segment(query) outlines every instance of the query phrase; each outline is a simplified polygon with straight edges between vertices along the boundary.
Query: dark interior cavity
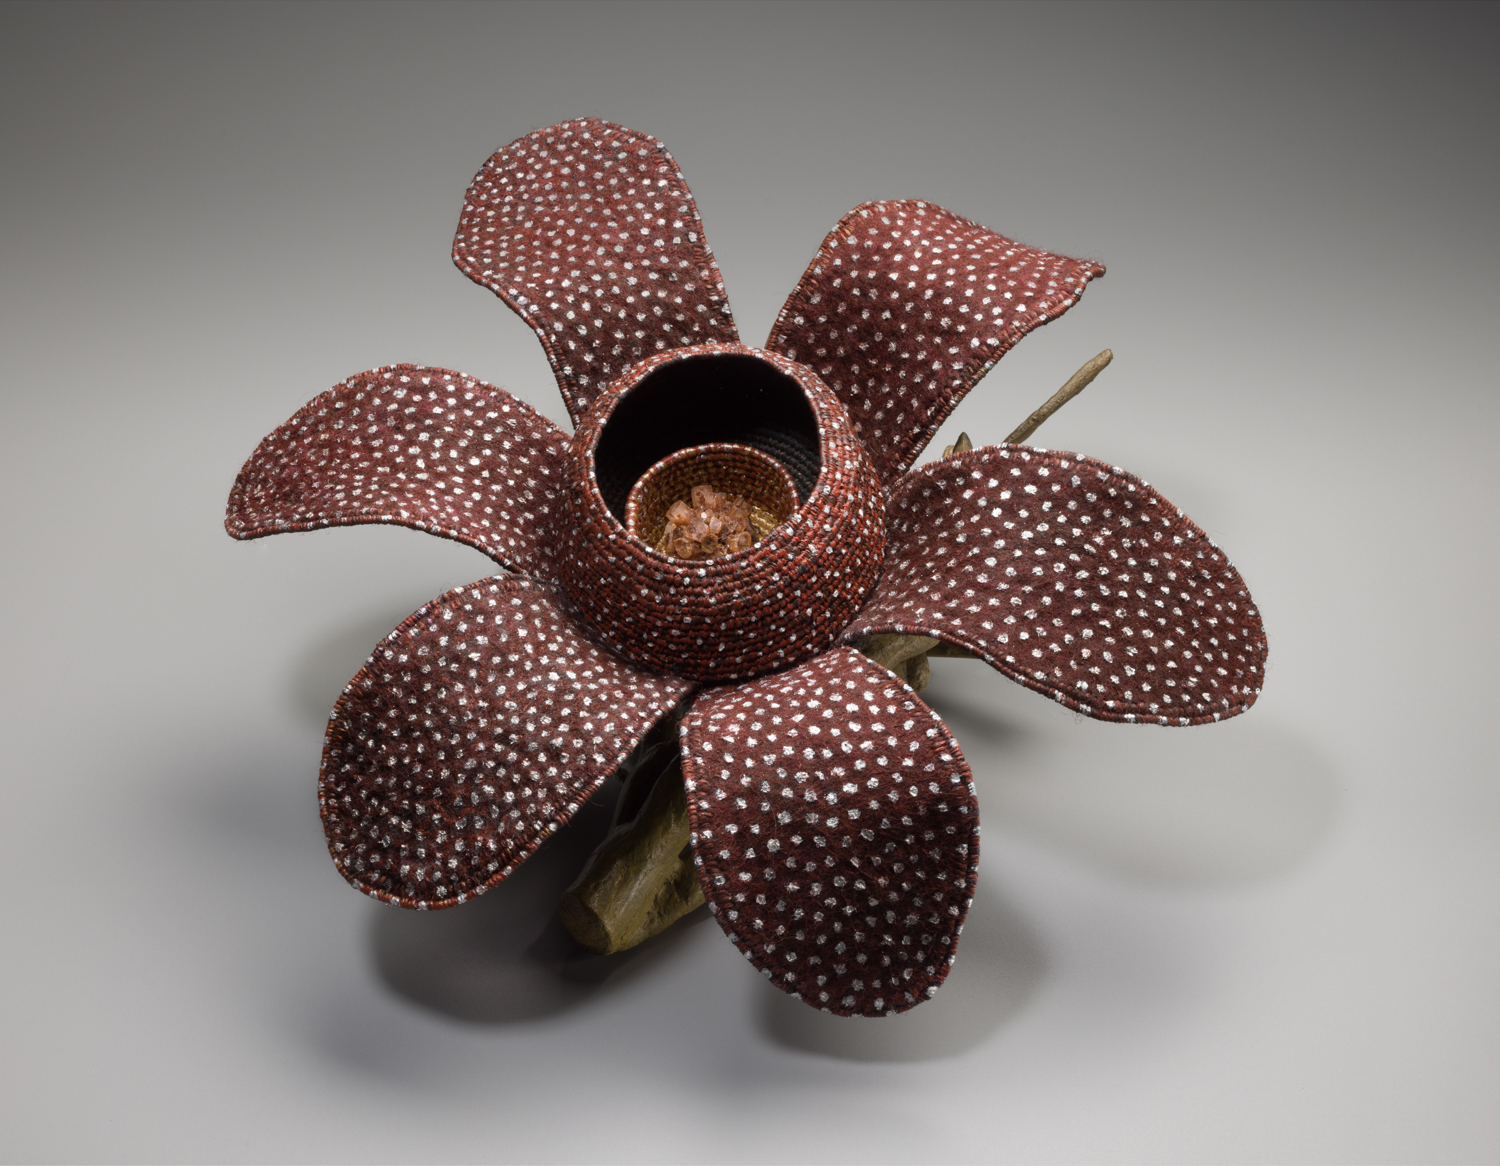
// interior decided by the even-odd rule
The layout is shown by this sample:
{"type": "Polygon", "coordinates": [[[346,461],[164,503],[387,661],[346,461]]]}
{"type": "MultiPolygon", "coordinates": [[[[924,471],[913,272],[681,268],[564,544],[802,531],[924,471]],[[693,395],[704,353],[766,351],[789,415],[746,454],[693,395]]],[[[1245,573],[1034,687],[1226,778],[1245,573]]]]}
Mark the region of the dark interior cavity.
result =
{"type": "Polygon", "coordinates": [[[602,433],[595,452],[595,477],[606,505],[622,523],[630,487],[656,462],[681,449],[709,443],[730,442],[751,446],[773,456],[789,470],[797,489],[799,503],[806,501],[822,469],[816,418],[799,384],[772,366],[751,356],[727,355],[700,355],[669,363],[644,378],[615,408],[602,433]]]}

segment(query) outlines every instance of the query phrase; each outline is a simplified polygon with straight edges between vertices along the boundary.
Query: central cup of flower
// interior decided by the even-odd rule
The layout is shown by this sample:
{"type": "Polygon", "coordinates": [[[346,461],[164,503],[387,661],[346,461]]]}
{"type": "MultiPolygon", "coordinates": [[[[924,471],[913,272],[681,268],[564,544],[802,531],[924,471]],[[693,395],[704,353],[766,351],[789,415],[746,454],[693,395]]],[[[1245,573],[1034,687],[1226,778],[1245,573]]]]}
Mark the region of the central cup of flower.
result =
{"type": "Polygon", "coordinates": [[[596,642],[646,670],[715,683],[781,671],[825,651],[852,620],[879,579],[885,544],[884,491],[842,402],[811,368],[778,355],[733,343],[668,349],[634,367],[603,391],[578,423],[561,485],[559,576],[573,615],[596,642]],[[722,532],[743,498],[752,541],[722,532]]]}
{"type": "Polygon", "coordinates": [[[631,489],[626,505],[625,525],[629,533],[665,554],[684,560],[709,559],[750,549],[793,514],[798,502],[795,483],[786,468],[772,456],[750,446],[719,442],[681,450],[654,464],[631,489]]]}

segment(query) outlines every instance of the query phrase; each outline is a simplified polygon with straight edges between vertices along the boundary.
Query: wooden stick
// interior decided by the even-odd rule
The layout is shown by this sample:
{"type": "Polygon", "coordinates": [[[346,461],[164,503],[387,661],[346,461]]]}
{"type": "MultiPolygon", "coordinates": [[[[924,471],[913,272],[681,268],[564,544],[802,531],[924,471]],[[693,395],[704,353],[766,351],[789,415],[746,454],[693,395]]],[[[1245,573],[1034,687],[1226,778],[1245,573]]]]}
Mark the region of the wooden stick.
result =
{"type": "Polygon", "coordinates": [[[621,804],[634,800],[632,785],[639,781],[651,783],[643,804],[633,818],[613,827],[559,903],[559,914],[568,930],[581,945],[601,955],[627,950],[661,931],[706,901],[693,864],[688,813],[679,746],[675,741],[652,752],[656,761],[644,760],[621,793],[621,804]]]}
{"type": "Polygon", "coordinates": [[[1035,432],[1038,427],[1060,408],[1089,385],[1092,381],[1113,359],[1112,350],[1106,349],[1083,365],[1058,391],[1033,413],[1005,439],[1005,444],[1018,444],[1023,442],[1035,432]]]}
{"type": "Polygon", "coordinates": [[[966,432],[961,432],[955,443],[945,447],[942,453],[942,458],[947,459],[959,453],[967,452],[973,449],[972,441],[966,432]]]}
{"type": "Polygon", "coordinates": [[[902,633],[890,633],[871,636],[857,649],[876,662],[893,671],[910,659],[924,654],[939,642],[935,637],[909,636],[902,633]]]}

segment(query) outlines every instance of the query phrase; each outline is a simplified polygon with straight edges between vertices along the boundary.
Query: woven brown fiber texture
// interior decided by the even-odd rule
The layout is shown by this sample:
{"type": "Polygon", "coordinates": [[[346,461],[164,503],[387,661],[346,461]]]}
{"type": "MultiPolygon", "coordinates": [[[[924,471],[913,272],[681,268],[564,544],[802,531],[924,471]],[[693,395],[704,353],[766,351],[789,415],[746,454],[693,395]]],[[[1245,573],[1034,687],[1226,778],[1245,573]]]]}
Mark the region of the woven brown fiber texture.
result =
{"type": "MultiPolygon", "coordinates": [[[[405,364],[359,374],[314,400],[256,448],[231,492],[225,527],[237,538],[355,523],[397,523],[470,544],[522,575],[490,578],[442,594],[387,636],[341,696],[328,727],[318,791],[328,843],[339,873],[364,893],[411,908],[452,906],[497,884],[575,812],[665,715],[697,696],[680,727],[695,867],[719,925],[774,985],[836,1014],[889,1015],[931,996],[947,973],[975,883],[978,819],[969,771],[949,731],[898,677],[849,647],[878,632],[931,636],[969,649],[1011,679],[1093,718],[1183,726],[1234,716],[1254,703],[1265,677],[1266,633],[1241,577],[1203,532],[1139,478],[1090,458],[1017,446],[984,447],[910,471],[918,454],[963,395],[1020,336],[1069,309],[1102,266],[1026,247],[929,203],[884,201],[856,207],[823,242],[761,351],[740,345],[695,206],[673,160],[654,138],[591,118],[536,130],[494,154],[469,187],[452,252],[458,267],[522,315],[542,340],[577,430],[572,438],[501,390],[451,371],[405,364]],[[671,559],[625,529],[631,488],[666,458],[700,445],[749,447],[786,470],[777,487],[793,512],[749,549],[706,560],[671,559]]],[[[736,489],[739,480],[684,483],[736,489]]]]}
{"type": "Polygon", "coordinates": [[[774,984],[816,1006],[840,1014],[880,1015],[903,1011],[933,994],[948,972],[973,893],[978,857],[978,813],[969,769],[947,728],[916,695],[881,666],[846,648],[825,654],[794,669],[729,689],[710,689],[697,700],[683,725],[683,762],[696,863],[709,905],[729,937],[774,984]]]}
{"type": "Polygon", "coordinates": [[[744,496],[750,505],[770,513],[776,525],[790,516],[798,502],[795,486],[789,473],[773,457],[751,447],[723,443],[685,449],[654,466],[634,487],[628,499],[625,524],[628,531],[651,546],[658,547],[666,522],[666,515],[674,502],[690,500],[692,487],[706,484],[717,491],[744,496]]]}
{"type": "Polygon", "coordinates": [[[910,466],[960,400],[1006,351],[1029,331],[1056,318],[1077,302],[1089,280],[1104,275],[1104,266],[1027,247],[933,204],[910,200],[865,203],[847,214],[827,237],[777,318],[766,347],[811,367],[844,402],[883,479],[889,481],[910,466]]]}
{"type": "Polygon", "coordinates": [[[485,580],[452,590],[415,612],[381,643],[340,699],[328,725],[318,794],[330,851],[343,877],[370,895],[405,906],[427,908],[454,905],[502,880],[599,787],[651,728],[693,686],[675,678],[642,674],[580,637],[547,588],[515,577],[485,580]]]}
{"type": "Polygon", "coordinates": [[[668,352],[641,364],[602,396],[578,427],[565,473],[562,522],[570,537],[562,544],[558,567],[573,610],[592,638],[640,667],[708,682],[744,678],[792,666],[827,648],[856,613],[878,578],[884,546],[885,499],[862,446],[853,436],[841,403],[807,369],[775,356],[736,345],[712,345],[668,352]],[[602,498],[592,471],[593,452],[613,410],[646,378],[666,364],[725,354],[761,360],[800,387],[816,419],[821,446],[821,473],[808,499],[790,519],[747,552],[692,563],[667,556],[630,535],[602,498]]]}
{"type": "Polygon", "coordinates": [[[1259,614],[1240,575],[1203,531],[1144,481],[1096,459],[1017,446],[980,448],[915,470],[901,480],[891,499],[886,570],[874,596],[842,638],[847,643],[891,630],[938,638],[970,649],[1012,679],[1096,719],[1190,725],[1237,715],[1256,701],[1264,677],[1266,638],[1259,614]]]}
{"type": "Polygon", "coordinates": [[[494,153],[468,188],[453,248],[454,263],[470,278],[493,291],[531,326],[542,343],[575,423],[606,384],[662,347],[739,340],[718,268],[705,239],[695,204],[673,158],[656,138],[588,117],[538,130],[494,153]]]}
{"type": "Polygon", "coordinates": [[[241,470],[230,495],[225,524],[231,536],[242,539],[329,526],[384,523],[411,527],[474,546],[501,564],[549,580],[556,579],[552,533],[568,436],[544,417],[503,390],[450,370],[399,364],[355,375],[312,401],[265,439],[241,470]]]}

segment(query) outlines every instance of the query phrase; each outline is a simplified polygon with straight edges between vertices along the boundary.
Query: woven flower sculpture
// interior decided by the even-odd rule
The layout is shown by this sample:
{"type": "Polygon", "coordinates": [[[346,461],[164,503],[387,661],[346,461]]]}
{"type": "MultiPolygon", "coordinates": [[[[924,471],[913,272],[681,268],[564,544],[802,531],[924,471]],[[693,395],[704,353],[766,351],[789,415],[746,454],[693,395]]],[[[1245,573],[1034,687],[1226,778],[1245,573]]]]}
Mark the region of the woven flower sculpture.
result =
{"type": "Polygon", "coordinates": [[[836,1014],[895,1014],[932,995],[948,971],[976,880],[978,818],[970,772],[951,734],[906,682],[857,648],[890,633],[927,637],[980,658],[1019,684],[1100,720],[1191,726],[1241,713],[1259,694],[1266,645],[1258,614],[1239,575],[1201,530],[1139,478],[1088,457],[1009,444],[909,467],[968,389],[1024,334],[1068,310],[1103,267],[1026,247],[929,203],[891,200],[858,206],[828,234],[760,350],[741,345],[691,196],[672,158],[654,138],[590,118],[539,130],[493,154],[468,189],[452,254],[460,270],[513,308],[540,336],[576,428],[571,437],[505,391],[454,371],[404,364],[358,374],[318,397],[259,445],[234,483],[225,526],[236,539],[361,522],[401,524],[478,547],[506,571],[448,592],[414,613],[378,646],[339,700],[327,729],[319,805],[335,866],[360,891],[407,908],[454,906],[500,883],[665,724],[677,725],[692,848],[683,854],[721,928],[777,986],[836,1014]],[[795,483],[796,508],[749,549],[702,561],[673,558],[624,525],[632,487],[665,458],[700,445],[748,448],[772,459],[795,483]]]}

